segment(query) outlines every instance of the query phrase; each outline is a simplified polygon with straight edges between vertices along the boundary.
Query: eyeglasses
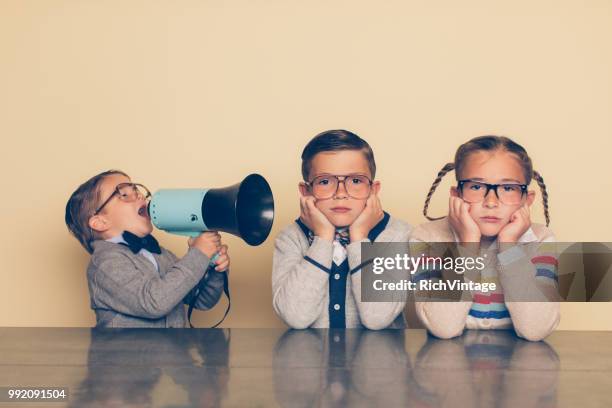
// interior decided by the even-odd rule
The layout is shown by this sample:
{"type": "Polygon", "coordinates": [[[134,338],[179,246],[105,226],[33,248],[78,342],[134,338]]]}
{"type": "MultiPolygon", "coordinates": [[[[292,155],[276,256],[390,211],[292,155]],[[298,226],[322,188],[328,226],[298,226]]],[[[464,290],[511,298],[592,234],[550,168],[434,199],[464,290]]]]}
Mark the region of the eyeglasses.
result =
{"type": "Polygon", "coordinates": [[[528,185],[524,184],[490,184],[471,180],[458,180],[458,188],[461,193],[462,197],[466,202],[473,203],[477,203],[483,201],[491,189],[494,191],[497,198],[501,203],[508,205],[515,205],[521,203],[524,194],[526,194],[528,185]]]}
{"type": "Polygon", "coordinates": [[[310,182],[305,183],[310,189],[314,197],[321,200],[328,199],[336,196],[340,183],[342,183],[348,196],[354,199],[364,199],[369,197],[371,188],[372,182],[367,176],[358,174],[356,175],[323,175],[316,177],[310,182]]]}
{"type": "Polygon", "coordinates": [[[131,202],[135,201],[139,198],[147,199],[152,195],[149,191],[144,185],[136,183],[119,183],[115,188],[113,192],[98,208],[94,213],[94,215],[98,215],[103,208],[110,202],[113,197],[118,196],[121,201],[127,202],[131,202]]]}

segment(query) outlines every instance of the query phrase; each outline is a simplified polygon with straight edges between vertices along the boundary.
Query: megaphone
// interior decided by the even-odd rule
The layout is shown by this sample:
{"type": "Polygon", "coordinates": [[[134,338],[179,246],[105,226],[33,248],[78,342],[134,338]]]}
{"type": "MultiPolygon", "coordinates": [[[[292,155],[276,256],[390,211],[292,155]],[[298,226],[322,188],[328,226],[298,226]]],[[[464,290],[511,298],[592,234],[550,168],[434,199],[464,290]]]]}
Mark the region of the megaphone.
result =
{"type": "Polygon", "coordinates": [[[148,206],[149,213],[152,222],[156,227],[169,233],[194,237],[205,231],[223,231],[242,238],[247,244],[255,246],[264,242],[269,234],[273,223],[274,213],[274,205],[272,191],[265,178],[258,174],[250,174],[240,182],[225,188],[197,189],[161,189],[154,193],[148,206]]]}

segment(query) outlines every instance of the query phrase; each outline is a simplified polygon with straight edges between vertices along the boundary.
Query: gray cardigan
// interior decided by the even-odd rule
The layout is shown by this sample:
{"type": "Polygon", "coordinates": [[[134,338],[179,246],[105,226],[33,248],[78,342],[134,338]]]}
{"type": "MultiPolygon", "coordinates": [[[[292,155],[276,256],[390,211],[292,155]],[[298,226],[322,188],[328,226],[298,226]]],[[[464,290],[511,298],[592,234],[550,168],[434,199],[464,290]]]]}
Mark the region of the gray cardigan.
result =
{"type": "MultiPolygon", "coordinates": [[[[142,255],[135,254],[126,246],[97,239],[92,244],[94,250],[87,271],[91,305],[96,315],[96,327],[153,327],[157,328],[170,327],[178,328],[189,327],[184,304],[188,304],[194,295],[193,289],[203,277],[210,259],[196,248],[190,248],[185,256],[179,259],[171,252],[163,248],[161,254],[153,254],[159,266],[159,272],[152,263],[142,255]]],[[[206,275],[202,289],[195,304],[196,309],[209,309],[215,305],[223,292],[224,274],[210,269],[206,275]]]]}
{"type": "MultiPolygon", "coordinates": [[[[332,266],[333,242],[315,236],[311,246],[301,226],[296,222],[283,229],[276,238],[273,261],[272,282],[273,307],[278,316],[290,327],[299,329],[308,328],[330,328],[329,305],[329,280],[333,278],[329,271],[332,266]]],[[[406,301],[388,302],[361,302],[361,242],[370,242],[369,238],[365,240],[351,243],[346,247],[349,267],[352,272],[346,279],[346,294],[343,304],[346,324],[346,328],[356,328],[365,327],[370,329],[405,328],[403,312],[406,301]]],[[[390,216],[383,230],[374,238],[374,242],[408,242],[411,229],[409,224],[390,216]]]]}

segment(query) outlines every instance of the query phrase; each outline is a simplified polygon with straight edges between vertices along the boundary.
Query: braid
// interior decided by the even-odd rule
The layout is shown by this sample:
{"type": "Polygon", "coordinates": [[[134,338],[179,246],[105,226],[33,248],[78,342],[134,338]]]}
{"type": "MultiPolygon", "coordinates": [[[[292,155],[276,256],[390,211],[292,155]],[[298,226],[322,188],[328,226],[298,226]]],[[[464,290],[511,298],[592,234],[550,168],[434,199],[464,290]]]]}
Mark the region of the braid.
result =
{"type": "Polygon", "coordinates": [[[533,173],[533,177],[536,181],[541,190],[542,196],[542,200],[544,209],[544,213],[546,221],[546,226],[548,226],[550,222],[549,210],[548,201],[548,195],[545,183],[543,177],[538,172],[534,170],[533,173]]]}
{"type": "Polygon", "coordinates": [[[445,217],[441,217],[435,218],[427,216],[427,211],[431,198],[442,179],[448,172],[455,169],[455,163],[447,163],[438,173],[436,178],[433,183],[426,198],[424,206],[423,213],[426,218],[431,221],[441,219],[445,217]]]}

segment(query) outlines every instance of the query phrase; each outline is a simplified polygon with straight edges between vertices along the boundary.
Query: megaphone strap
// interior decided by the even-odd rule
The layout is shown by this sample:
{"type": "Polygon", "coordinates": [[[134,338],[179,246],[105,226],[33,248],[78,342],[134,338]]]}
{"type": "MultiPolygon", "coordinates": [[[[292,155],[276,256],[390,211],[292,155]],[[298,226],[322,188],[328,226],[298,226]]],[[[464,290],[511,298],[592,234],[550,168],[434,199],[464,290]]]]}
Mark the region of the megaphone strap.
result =
{"type": "MultiPolygon", "coordinates": [[[[228,272],[227,274],[227,270],[224,274],[224,285],[223,289],[226,296],[228,300],[228,304],[225,312],[221,320],[214,325],[209,328],[216,328],[224,321],[228,314],[231,308],[231,301],[229,289],[228,272]]],[[[194,291],[194,295],[190,301],[188,311],[188,321],[191,328],[195,328],[191,321],[191,316],[197,300],[199,296],[201,289],[201,285],[205,284],[205,276],[196,287],[194,291]]],[[[210,266],[206,272],[207,275],[210,268],[210,266]]]]}

